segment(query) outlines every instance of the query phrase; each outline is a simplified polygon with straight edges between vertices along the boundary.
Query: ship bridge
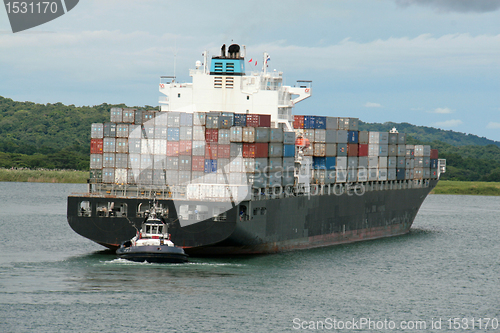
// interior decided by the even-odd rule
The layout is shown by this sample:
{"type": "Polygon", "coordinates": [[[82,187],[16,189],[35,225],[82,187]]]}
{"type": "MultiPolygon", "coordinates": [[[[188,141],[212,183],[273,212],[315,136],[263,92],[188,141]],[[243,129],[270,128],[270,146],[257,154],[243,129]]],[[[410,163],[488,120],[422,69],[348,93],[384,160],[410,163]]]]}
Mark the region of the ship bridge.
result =
{"type": "Polygon", "coordinates": [[[267,62],[270,58],[267,52],[263,54],[262,68],[261,72],[252,72],[248,74],[245,71],[245,46],[241,47],[235,43],[226,48],[223,44],[220,54],[211,58],[209,63],[207,50],[203,53],[204,61],[197,61],[195,69],[190,69],[191,83],[177,83],[174,76],[163,76],[160,81],[159,90],[164,96],[159,101],[161,111],[200,112],[221,111],[248,114],[271,114],[272,127],[276,127],[280,124],[284,124],[290,131],[293,120],[292,110],[295,104],[311,96],[312,92],[312,81],[298,81],[296,86],[292,87],[283,85],[283,73],[276,71],[267,72],[267,62]]]}

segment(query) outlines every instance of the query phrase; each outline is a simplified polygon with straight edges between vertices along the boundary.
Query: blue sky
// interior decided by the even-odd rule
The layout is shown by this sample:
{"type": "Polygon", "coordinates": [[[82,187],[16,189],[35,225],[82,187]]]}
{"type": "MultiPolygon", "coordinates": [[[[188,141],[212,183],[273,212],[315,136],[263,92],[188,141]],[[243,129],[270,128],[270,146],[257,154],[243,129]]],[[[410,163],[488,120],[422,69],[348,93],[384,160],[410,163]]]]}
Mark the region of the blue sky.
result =
{"type": "MultiPolygon", "coordinates": [[[[234,42],[246,46],[248,58],[261,59],[264,51],[270,54],[269,70],[283,71],[287,85],[293,85],[295,80],[313,80],[313,96],[297,105],[294,114],[310,114],[334,116],[357,117],[366,122],[406,122],[469,133],[500,141],[500,0],[406,0],[246,1],[82,0],[75,8],[61,17],[33,29],[13,34],[4,8],[0,8],[0,95],[20,101],[90,105],[105,103],[125,103],[129,105],[158,105],[158,85],[160,75],[177,75],[178,81],[189,81],[188,71],[207,49],[211,55],[219,54],[220,45],[234,42]]],[[[247,72],[256,68],[247,64],[247,72]]]]}

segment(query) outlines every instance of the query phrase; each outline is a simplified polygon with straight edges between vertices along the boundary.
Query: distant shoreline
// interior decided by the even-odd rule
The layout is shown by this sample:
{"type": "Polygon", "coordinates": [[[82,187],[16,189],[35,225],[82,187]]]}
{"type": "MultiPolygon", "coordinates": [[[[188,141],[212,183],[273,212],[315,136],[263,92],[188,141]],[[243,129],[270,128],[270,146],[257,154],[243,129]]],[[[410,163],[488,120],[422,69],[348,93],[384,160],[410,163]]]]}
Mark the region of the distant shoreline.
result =
{"type": "MultiPolygon", "coordinates": [[[[30,182],[53,183],[86,183],[89,176],[89,171],[67,170],[49,170],[11,169],[4,169],[0,168],[0,182],[30,182]]],[[[484,182],[462,181],[453,181],[441,180],[438,184],[431,192],[431,194],[476,195],[500,196],[500,182],[484,182]]]]}
{"type": "Polygon", "coordinates": [[[51,183],[86,183],[89,176],[89,171],[67,170],[54,170],[42,169],[34,170],[22,168],[18,169],[15,168],[11,169],[0,168],[0,182],[28,182],[51,183]]]}
{"type": "Polygon", "coordinates": [[[430,194],[444,194],[467,195],[475,195],[496,196],[500,196],[500,182],[486,182],[464,181],[459,181],[441,180],[433,190],[430,194]]]}

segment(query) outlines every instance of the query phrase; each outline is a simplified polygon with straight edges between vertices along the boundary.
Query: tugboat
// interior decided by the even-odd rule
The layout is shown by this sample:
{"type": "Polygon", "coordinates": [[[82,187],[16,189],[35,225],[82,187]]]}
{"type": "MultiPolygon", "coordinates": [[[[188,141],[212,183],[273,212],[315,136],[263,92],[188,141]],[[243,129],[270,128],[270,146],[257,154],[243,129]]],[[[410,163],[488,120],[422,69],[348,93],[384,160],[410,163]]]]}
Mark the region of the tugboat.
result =
{"type": "Polygon", "coordinates": [[[141,230],[137,232],[136,236],[129,240],[123,242],[116,252],[119,258],[121,258],[137,262],[160,263],[182,263],[187,262],[187,255],[182,248],[176,247],[170,239],[170,235],[168,232],[168,223],[166,223],[161,213],[158,213],[158,208],[154,197],[150,212],[146,211],[146,215],[141,227],[141,230]]]}

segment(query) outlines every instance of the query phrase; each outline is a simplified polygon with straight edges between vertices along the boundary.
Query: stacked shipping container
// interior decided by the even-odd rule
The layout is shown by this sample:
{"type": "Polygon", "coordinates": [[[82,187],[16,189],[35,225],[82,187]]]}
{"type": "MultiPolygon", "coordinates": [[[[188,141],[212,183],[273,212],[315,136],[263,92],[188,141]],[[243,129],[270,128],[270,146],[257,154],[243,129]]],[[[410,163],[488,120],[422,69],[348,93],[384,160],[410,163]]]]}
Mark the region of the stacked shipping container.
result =
{"type": "Polygon", "coordinates": [[[438,172],[438,150],[431,150],[429,146],[422,146],[406,145],[406,135],[402,133],[377,132],[359,131],[357,118],[348,118],[305,116],[299,116],[294,117],[294,125],[295,131],[304,135],[311,142],[311,148],[305,150],[305,155],[311,160],[313,181],[317,183],[331,183],[398,180],[413,179],[437,179],[438,172]]]}
{"type": "MultiPolygon", "coordinates": [[[[247,114],[236,114],[228,112],[202,112],[196,113],[166,112],[113,108],[111,112],[111,123],[92,124],[91,135],[91,148],[90,177],[92,182],[151,185],[167,185],[197,183],[208,183],[251,184],[255,187],[294,185],[295,153],[295,132],[287,132],[280,128],[271,128],[270,115],[247,114]]],[[[300,132],[311,142],[310,147],[304,150],[305,159],[309,159],[314,183],[324,183],[437,178],[437,151],[427,146],[406,145],[405,134],[394,133],[358,131],[358,118],[346,118],[307,116],[295,116],[294,127],[296,132],[300,132]]]]}

